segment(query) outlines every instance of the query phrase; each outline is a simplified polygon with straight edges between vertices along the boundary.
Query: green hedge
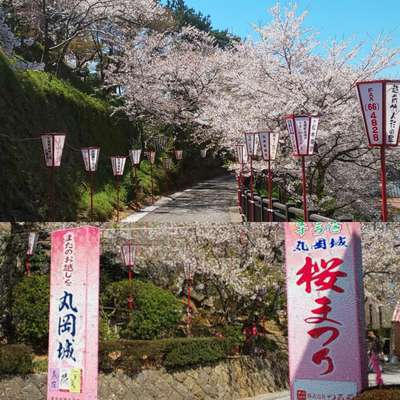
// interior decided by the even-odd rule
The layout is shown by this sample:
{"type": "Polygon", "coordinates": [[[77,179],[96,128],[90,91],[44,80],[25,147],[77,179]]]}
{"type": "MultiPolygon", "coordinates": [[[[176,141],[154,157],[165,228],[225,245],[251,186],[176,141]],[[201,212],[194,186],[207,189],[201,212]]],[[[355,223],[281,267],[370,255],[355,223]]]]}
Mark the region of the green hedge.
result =
{"type": "Polygon", "coordinates": [[[211,338],[180,338],[151,341],[131,341],[125,340],[105,342],[101,343],[100,348],[100,369],[105,372],[111,372],[117,370],[122,370],[129,375],[139,372],[143,367],[151,365],[158,367],[164,366],[169,369],[174,369],[197,365],[205,365],[219,361],[224,359],[231,354],[234,345],[230,339],[211,338]]]}
{"type": "Polygon", "coordinates": [[[13,288],[12,295],[13,302],[11,312],[12,318],[12,322],[16,332],[16,338],[20,341],[33,346],[40,351],[47,349],[48,331],[49,295],[49,284],[47,275],[33,275],[24,278],[13,288]]]}
{"type": "Polygon", "coordinates": [[[168,291],[158,287],[151,283],[135,280],[131,281],[125,280],[112,283],[107,286],[102,295],[102,305],[109,319],[110,325],[119,326],[121,338],[130,339],[160,339],[174,336],[182,317],[183,306],[181,301],[168,291]],[[133,295],[134,309],[132,313],[127,308],[127,299],[130,293],[133,295]]]}
{"type": "Polygon", "coordinates": [[[33,366],[33,357],[31,348],[27,346],[23,345],[0,345],[0,375],[25,375],[32,372],[33,366]]]}

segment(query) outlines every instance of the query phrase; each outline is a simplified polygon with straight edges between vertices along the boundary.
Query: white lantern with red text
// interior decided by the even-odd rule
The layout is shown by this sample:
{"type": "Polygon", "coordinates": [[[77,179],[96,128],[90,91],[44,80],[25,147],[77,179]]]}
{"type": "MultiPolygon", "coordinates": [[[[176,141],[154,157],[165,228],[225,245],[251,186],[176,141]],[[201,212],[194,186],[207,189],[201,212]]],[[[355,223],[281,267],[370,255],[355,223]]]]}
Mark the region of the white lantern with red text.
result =
{"type": "Polygon", "coordinates": [[[122,259],[126,267],[131,267],[135,265],[136,251],[136,246],[131,242],[126,242],[126,243],[122,245],[121,250],[122,259]]]}
{"type": "Polygon", "coordinates": [[[264,161],[272,161],[276,159],[277,152],[279,140],[279,133],[267,132],[259,132],[258,134],[262,157],[264,161]]]}
{"type": "Polygon", "coordinates": [[[62,133],[50,133],[46,134],[42,134],[41,137],[42,145],[44,153],[45,160],[46,166],[52,168],[56,167],[60,167],[63,150],[65,142],[66,135],[62,133]]]}
{"type": "Polygon", "coordinates": [[[136,166],[140,164],[141,152],[143,151],[140,149],[133,149],[131,150],[130,151],[130,159],[133,166],[136,166]]]}
{"type": "Polygon", "coordinates": [[[175,156],[176,160],[182,160],[183,156],[183,150],[175,150],[175,156]]]}
{"type": "Polygon", "coordinates": [[[112,166],[113,174],[115,177],[122,176],[124,173],[124,171],[126,160],[127,157],[121,156],[112,156],[111,158],[111,162],[112,166]]]}
{"type": "Polygon", "coordinates": [[[171,170],[172,166],[172,159],[170,158],[164,158],[163,161],[163,165],[164,169],[169,170],[171,170]]]}
{"type": "Polygon", "coordinates": [[[309,156],[313,155],[315,146],[319,123],[319,116],[311,116],[301,115],[297,116],[293,115],[286,118],[286,122],[288,131],[292,146],[293,151],[293,155],[298,156],[309,156]]]}
{"type": "Polygon", "coordinates": [[[97,171],[98,163],[99,159],[100,149],[99,147],[90,147],[88,148],[82,148],[81,151],[83,159],[86,172],[95,172],[97,171]]]}
{"type": "Polygon", "coordinates": [[[245,132],[245,139],[247,154],[249,158],[254,158],[257,156],[258,148],[258,143],[257,139],[256,134],[255,132],[245,132]]]}
{"type": "Polygon", "coordinates": [[[156,152],[154,151],[148,151],[147,150],[146,155],[149,161],[152,165],[155,164],[156,152]]]}
{"type": "Polygon", "coordinates": [[[200,156],[201,154],[201,158],[204,158],[202,159],[206,158],[207,154],[207,149],[201,149],[200,156]]]}
{"type": "Polygon", "coordinates": [[[236,155],[237,159],[240,164],[246,164],[248,161],[247,149],[245,145],[241,144],[242,145],[236,145],[236,155]]]}
{"type": "Polygon", "coordinates": [[[367,135],[370,147],[381,146],[396,147],[399,141],[400,121],[400,81],[390,80],[382,80],[380,81],[358,82],[357,87],[358,94],[363,116],[365,128],[367,135]]]}
{"type": "Polygon", "coordinates": [[[38,235],[39,236],[37,232],[31,232],[29,233],[28,242],[28,246],[26,254],[31,257],[34,253],[36,249],[38,239],[38,235]]]}

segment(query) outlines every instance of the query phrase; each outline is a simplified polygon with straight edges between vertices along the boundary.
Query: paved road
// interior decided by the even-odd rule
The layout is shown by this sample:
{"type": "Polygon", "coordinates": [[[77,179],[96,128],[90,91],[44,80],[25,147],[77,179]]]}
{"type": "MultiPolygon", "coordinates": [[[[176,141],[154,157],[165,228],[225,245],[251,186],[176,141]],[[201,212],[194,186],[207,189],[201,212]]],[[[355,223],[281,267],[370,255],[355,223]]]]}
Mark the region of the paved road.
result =
{"type": "MultiPolygon", "coordinates": [[[[393,384],[400,384],[400,365],[392,366],[394,365],[386,365],[384,368],[383,379],[384,383],[388,385],[393,384]]],[[[285,392],[275,393],[262,395],[249,399],[242,399],[245,400],[290,400],[289,392],[285,392]]],[[[376,386],[375,378],[375,374],[369,374],[369,382],[370,386],[376,386]]]]}
{"type": "Polygon", "coordinates": [[[238,212],[236,201],[237,197],[235,176],[230,175],[225,176],[202,182],[191,188],[168,197],[163,197],[152,207],[148,207],[140,211],[133,214],[121,222],[127,222],[143,224],[154,223],[182,223],[205,222],[221,223],[240,222],[240,216],[238,212]]]}

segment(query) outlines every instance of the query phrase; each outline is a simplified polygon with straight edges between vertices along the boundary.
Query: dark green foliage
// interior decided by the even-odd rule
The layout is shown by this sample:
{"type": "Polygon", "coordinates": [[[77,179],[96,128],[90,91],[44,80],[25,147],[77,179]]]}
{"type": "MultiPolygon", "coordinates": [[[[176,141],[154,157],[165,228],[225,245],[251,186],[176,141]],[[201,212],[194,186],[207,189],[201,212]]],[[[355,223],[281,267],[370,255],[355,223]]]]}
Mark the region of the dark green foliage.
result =
{"type": "Polygon", "coordinates": [[[236,346],[240,346],[244,343],[245,337],[243,333],[243,326],[241,325],[226,325],[228,326],[224,326],[222,330],[222,334],[225,338],[229,338],[232,344],[236,346]]]}
{"type": "Polygon", "coordinates": [[[125,340],[105,342],[100,344],[100,369],[105,372],[111,372],[117,370],[122,370],[130,375],[137,373],[145,366],[165,367],[169,369],[182,368],[188,366],[206,365],[212,363],[225,359],[230,353],[232,348],[232,343],[228,340],[213,338],[187,338],[169,339],[150,341],[133,341],[125,340]]]}
{"type": "Polygon", "coordinates": [[[33,364],[33,356],[31,348],[25,345],[0,345],[0,375],[25,375],[32,372],[33,364]]]}
{"type": "Polygon", "coordinates": [[[25,277],[13,288],[12,295],[13,300],[11,312],[12,318],[12,322],[16,332],[17,340],[25,343],[30,344],[39,350],[43,350],[47,347],[48,331],[49,295],[49,287],[48,276],[33,275],[29,277],[25,277]]]}
{"type": "Polygon", "coordinates": [[[177,341],[172,343],[167,346],[164,364],[167,368],[180,368],[188,366],[209,364],[210,363],[214,363],[223,359],[230,353],[233,346],[232,341],[228,339],[220,339],[209,337],[211,338],[195,338],[184,341],[177,341]]]}
{"type": "Polygon", "coordinates": [[[211,34],[215,39],[217,43],[222,49],[240,41],[239,37],[229,34],[227,30],[218,30],[213,28],[210,16],[209,15],[205,16],[202,13],[191,8],[186,5],[184,0],[167,0],[166,7],[170,9],[174,16],[176,26],[178,30],[185,26],[193,26],[200,30],[211,34]]]}
{"type": "Polygon", "coordinates": [[[76,220],[83,192],[81,183],[87,181],[83,168],[80,151],[73,150],[87,145],[99,145],[102,149],[101,160],[96,178],[97,193],[103,192],[106,185],[114,183],[108,156],[114,154],[126,154],[129,146],[129,137],[137,134],[129,121],[122,116],[110,117],[110,106],[104,101],[95,98],[80,91],[49,74],[35,71],[15,72],[11,69],[6,57],[0,52],[0,145],[3,150],[0,154],[0,162],[2,166],[0,185],[3,194],[0,200],[1,220],[25,220],[47,219],[47,207],[49,172],[44,165],[40,140],[21,141],[22,138],[39,138],[40,133],[51,132],[67,132],[67,143],[63,157],[62,167],[56,171],[56,195],[57,217],[61,220],[76,220]]]}
{"type": "Polygon", "coordinates": [[[170,337],[175,334],[182,315],[183,307],[182,303],[169,292],[156,286],[151,283],[135,280],[131,282],[127,280],[109,284],[102,295],[102,304],[105,311],[108,315],[112,325],[116,324],[120,326],[120,332],[122,337],[132,339],[150,339],[170,337]],[[131,315],[127,307],[127,298],[131,292],[135,308],[131,315]]]}

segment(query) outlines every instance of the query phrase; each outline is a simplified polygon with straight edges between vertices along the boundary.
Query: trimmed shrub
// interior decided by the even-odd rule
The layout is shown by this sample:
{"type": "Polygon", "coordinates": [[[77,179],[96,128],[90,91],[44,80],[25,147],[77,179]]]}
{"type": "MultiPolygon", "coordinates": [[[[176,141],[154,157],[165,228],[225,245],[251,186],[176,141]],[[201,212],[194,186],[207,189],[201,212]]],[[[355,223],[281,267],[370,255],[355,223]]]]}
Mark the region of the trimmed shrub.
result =
{"type": "Polygon", "coordinates": [[[101,343],[100,348],[100,369],[104,372],[108,373],[117,370],[122,370],[130,376],[138,372],[144,367],[152,366],[155,367],[165,367],[169,369],[183,368],[189,366],[194,366],[205,365],[225,359],[230,353],[233,347],[232,342],[228,339],[220,339],[210,337],[206,338],[186,338],[168,339],[148,341],[141,341],[123,340],[101,343]]]}
{"type": "Polygon", "coordinates": [[[194,339],[183,341],[178,341],[171,343],[167,346],[164,364],[169,369],[179,368],[196,365],[203,365],[217,362],[226,358],[230,353],[234,343],[229,339],[205,338],[192,338],[194,339]]]}
{"type": "Polygon", "coordinates": [[[369,389],[354,398],[354,400],[396,400],[400,399],[400,388],[397,384],[396,386],[390,386],[379,389],[373,388],[375,389],[369,389]]]}
{"type": "Polygon", "coordinates": [[[0,375],[25,375],[33,371],[33,356],[31,348],[25,345],[0,345],[0,375]]]}
{"type": "Polygon", "coordinates": [[[42,275],[34,275],[29,277],[24,277],[14,288],[12,292],[13,301],[11,310],[12,316],[12,322],[15,328],[17,339],[24,343],[30,344],[41,351],[47,347],[48,331],[49,294],[49,287],[48,276],[42,275]]]}
{"type": "Polygon", "coordinates": [[[112,325],[120,325],[120,336],[127,339],[144,339],[148,340],[172,337],[175,333],[182,316],[183,306],[181,302],[174,296],[169,291],[159,288],[151,283],[136,280],[131,282],[124,280],[125,281],[114,282],[107,286],[102,297],[102,304],[107,315],[112,325]],[[130,293],[132,293],[134,304],[134,310],[130,312],[127,308],[127,299],[130,293]]]}

